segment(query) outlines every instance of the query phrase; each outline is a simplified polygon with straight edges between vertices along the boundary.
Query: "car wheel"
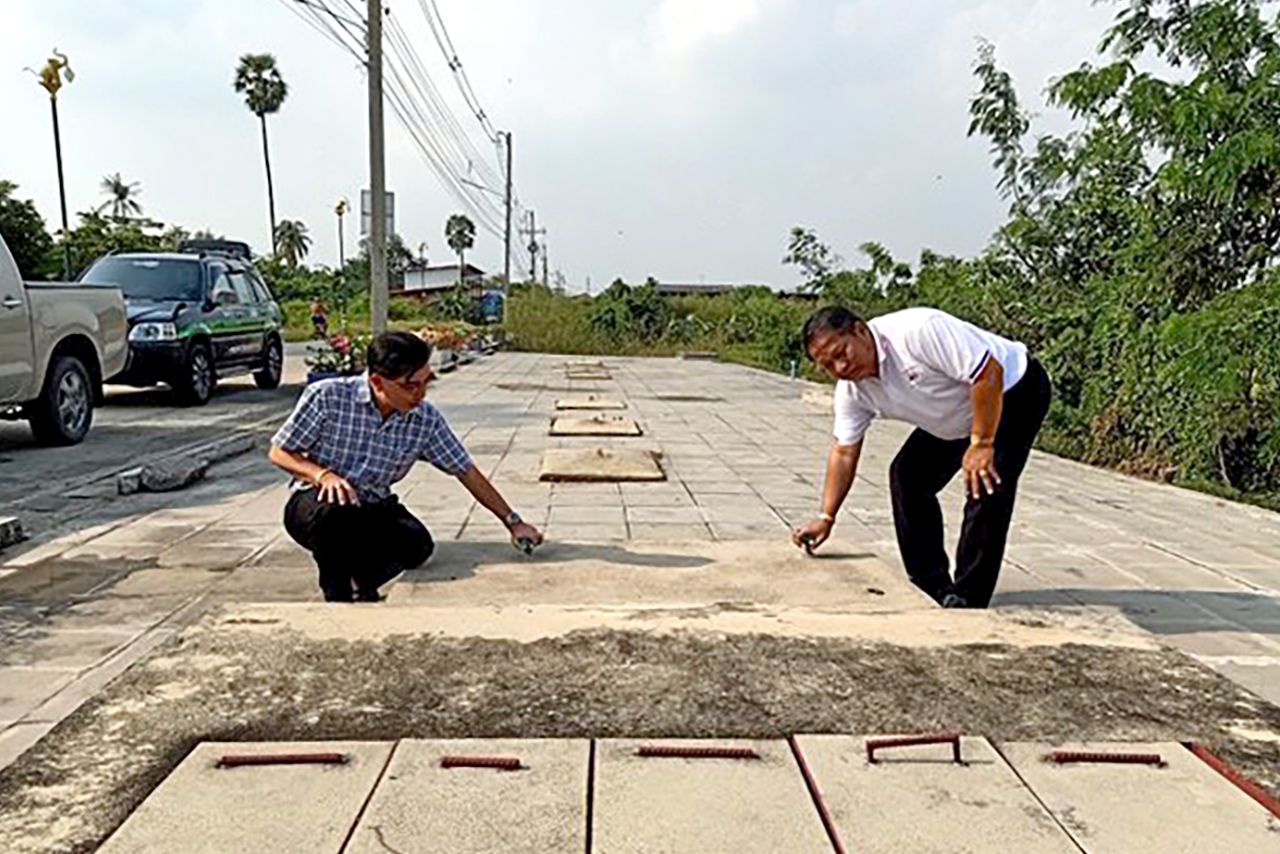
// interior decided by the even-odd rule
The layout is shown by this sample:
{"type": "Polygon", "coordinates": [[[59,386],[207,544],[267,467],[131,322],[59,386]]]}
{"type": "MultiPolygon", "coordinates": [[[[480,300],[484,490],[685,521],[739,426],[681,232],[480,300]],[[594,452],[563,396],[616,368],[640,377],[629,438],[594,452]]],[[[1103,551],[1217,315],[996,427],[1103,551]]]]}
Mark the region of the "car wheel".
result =
{"type": "Polygon", "coordinates": [[[41,397],[31,405],[30,423],[37,440],[44,444],[64,446],[78,443],[84,439],[92,423],[94,390],[89,372],[78,358],[68,355],[53,358],[41,397]]]}
{"type": "Polygon", "coordinates": [[[173,385],[174,390],[182,403],[189,405],[204,405],[210,400],[215,383],[215,377],[212,359],[207,344],[197,343],[191,346],[186,362],[184,375],[177,378],[173,385]]]}
{"type": "Polygon", "coordinates": [[[252,374],[256,384],[260,389],[275,389],[280,385],[283,366],[283,348],[279,338],[273,337],[267,343],[262,369],[252,374]]]}

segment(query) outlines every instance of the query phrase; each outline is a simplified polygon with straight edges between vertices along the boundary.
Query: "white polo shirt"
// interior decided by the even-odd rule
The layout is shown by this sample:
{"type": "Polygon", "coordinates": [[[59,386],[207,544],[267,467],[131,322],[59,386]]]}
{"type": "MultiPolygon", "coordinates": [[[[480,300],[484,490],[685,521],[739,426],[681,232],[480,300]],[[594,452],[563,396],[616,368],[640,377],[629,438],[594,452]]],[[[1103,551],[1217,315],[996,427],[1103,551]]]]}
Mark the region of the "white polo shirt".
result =
{"type": "Polygon", "coordinates": [[[933,308],[910,308],[868,320],[879,354],[879,376],[856,382],[844,380],[838,382],[834,397],[835,418],[833,432],[838,445],[852,445],[861,440],[873,419],[880,417],[908,422],[939,438],[950,440],[968,438],[973,420],[971,386],[992,357],[1002,365],[1005,392],[1023,377],[1029,359],[1025,344],[1006,339],[933,308]]]}

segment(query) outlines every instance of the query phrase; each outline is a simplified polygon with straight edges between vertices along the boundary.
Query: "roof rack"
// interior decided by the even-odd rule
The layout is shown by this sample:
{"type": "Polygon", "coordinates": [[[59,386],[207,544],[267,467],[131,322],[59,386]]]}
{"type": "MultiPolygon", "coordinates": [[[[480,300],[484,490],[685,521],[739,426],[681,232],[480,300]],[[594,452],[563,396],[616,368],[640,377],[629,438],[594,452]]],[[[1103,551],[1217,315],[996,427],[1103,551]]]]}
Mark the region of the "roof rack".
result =
{"type": "Polygon", "coordinates": [[[252,259],[251,248],[246,242],[222,239],[185,239],[179,242],[178,253],[197,253],[203,255],[223,255],[248,261],[252,259]]]}

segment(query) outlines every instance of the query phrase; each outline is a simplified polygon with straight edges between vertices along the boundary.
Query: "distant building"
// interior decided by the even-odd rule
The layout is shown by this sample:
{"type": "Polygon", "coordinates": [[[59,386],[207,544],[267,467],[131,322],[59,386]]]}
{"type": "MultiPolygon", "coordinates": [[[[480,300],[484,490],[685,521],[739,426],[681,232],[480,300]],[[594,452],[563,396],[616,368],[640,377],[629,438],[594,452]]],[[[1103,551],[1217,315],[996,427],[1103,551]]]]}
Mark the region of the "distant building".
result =
{"type": "Polygon", "coordinates": [[[718,283],[677,283],[659,282],[655,289],[658,294],[665,296],[717,295],[728,293],[735,289],[738,285],[718,283]]]}
{"type": "MultiPolygon", "coordinates": [[[[395,290],[398,295],[418,297],[429,301],[438,298],[456,287],[459,282],[459,265],[455,264],[412,266],[403,272],[403,285],[395,290]]],[[[464,286],[475,295],[483,289],[485,271],[468,263],[463,269],[461,278],[464,286]]]]}

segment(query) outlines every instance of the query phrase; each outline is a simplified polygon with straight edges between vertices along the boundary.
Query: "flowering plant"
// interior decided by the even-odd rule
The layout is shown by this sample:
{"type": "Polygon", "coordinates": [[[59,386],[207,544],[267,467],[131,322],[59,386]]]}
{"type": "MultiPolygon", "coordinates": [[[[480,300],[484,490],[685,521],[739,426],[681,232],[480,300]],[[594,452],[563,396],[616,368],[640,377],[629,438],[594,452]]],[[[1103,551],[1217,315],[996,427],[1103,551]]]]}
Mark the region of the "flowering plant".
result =
{"type": "Polygon", "coordinates": [[[422,328],[417,333],[419,337],[431,344],[438,350],[447,351],[463,350],[473,345],[479,339],[479,331],[476,327],[463,321],[435,323],[422,328]]]}
{"type": "Polygon", "coordinates": [[[333,373],[343,375],[355,375],[365,370],[365,353],[369,340],[367,336],[357,336],[352,339],[340,333],[332,336],[323,344],[308,347],[310,353],[304,361],[312,371],[318,373],[333,373]]]}

